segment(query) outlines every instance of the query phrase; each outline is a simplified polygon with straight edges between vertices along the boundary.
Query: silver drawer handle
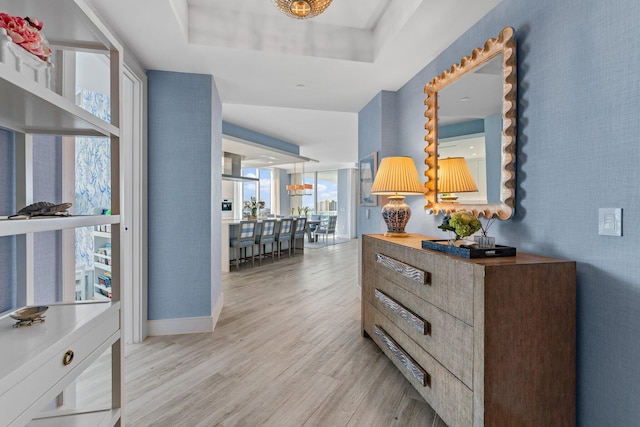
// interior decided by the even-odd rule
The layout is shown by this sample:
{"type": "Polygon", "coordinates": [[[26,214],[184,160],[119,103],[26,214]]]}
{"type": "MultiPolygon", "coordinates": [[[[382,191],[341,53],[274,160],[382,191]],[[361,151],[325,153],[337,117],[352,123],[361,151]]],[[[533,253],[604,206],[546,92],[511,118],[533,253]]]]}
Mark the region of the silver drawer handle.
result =
{"type": "Polygon", "coordinates": [[[374,294],[377,299],[386,307],[409,324],[423,335],[431,335],[431,324],[419,317],[396,301],[378,289],[375,289],[374,294]]]}
{"type": "Polygon", "coordinates": [[[431,379],[430,374],[423,370],[392,338],[387,335],[386,331],[377,325],[374,325],[374,333],[380,338],[387,347],[406,369],[419,381],[421,385],[431,387],[431,379]]]}
{"type": "Polygon", "coordinates": [[[375,257],[376,262],[387,268],[396,272],[422,285],[431,285],[431,277],[430,273],[395,259],[376,252],[375,257]]]}

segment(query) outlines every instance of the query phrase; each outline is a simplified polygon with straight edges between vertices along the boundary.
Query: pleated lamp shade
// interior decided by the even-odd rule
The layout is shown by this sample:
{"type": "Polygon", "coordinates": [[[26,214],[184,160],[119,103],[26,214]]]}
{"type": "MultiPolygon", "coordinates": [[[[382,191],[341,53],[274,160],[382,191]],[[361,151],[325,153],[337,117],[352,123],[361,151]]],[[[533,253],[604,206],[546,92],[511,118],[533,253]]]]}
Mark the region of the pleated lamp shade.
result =
{"type": "Polygon", "coordinates": [[[424,194],[424,187],[420,180],[414,161],[411,157],[388,157],[382,159],[371,189],[371,194],[380,195],[401,195],[424,194]]]}
{"type": "Polygon", "coordinates": [[[438,193],[457,193],[478,191],[477,187],[466,161],[464,157],[451,157],[437,160],[438,168],[437,174],[438,180],[438,193]]]}

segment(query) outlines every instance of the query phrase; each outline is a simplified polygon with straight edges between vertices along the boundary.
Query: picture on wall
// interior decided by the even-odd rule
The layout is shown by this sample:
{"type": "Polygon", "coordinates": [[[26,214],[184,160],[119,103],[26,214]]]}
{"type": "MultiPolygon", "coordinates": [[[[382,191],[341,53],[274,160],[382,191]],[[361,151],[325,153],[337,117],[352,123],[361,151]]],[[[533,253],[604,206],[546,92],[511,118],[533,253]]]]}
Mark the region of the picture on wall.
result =
{"type": "Polygon", "coordinates": [[[378,197],[370,193],[377,172],[378,162],[378,155],[376,151],[368,156],[359,161],[360,188],[360,206],[378,206],[378,197]]]}

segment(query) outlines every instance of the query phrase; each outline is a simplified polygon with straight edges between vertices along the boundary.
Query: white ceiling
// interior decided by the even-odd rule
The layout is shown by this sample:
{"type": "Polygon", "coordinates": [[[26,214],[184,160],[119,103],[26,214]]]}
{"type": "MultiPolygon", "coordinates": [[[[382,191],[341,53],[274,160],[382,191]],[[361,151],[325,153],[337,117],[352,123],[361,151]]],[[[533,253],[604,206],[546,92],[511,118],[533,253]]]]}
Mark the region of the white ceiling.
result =
{"type": "Polygon", "coordinates": [[[295,20],[284,15],[268,0],[86,0],[146,69],[213,74],[223,105],[223,120],[300,146],[300,155],[319,160],[315,169],[329,169],[354,166],[357,161],[357,113],[381,90],[396,91],[501,0],[335,0],[323,14],[310,20],[295,20]]]}

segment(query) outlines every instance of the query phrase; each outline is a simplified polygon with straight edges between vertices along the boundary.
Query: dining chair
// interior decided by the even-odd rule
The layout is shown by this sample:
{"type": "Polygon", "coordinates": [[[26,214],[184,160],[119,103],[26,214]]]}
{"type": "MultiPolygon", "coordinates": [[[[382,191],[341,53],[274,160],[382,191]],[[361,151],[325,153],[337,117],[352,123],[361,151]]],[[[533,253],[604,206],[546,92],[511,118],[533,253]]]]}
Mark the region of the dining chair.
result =
{"type": "Polygon", "coordinates": [[[234,252],[236,264],[236,270],[239,270],[241,249],[244,248],[245,259],[246,257],[246,248],[251,247],[252,261],[252,267],[254,267],[254,251],[253,246],[255,245],[256,233],[256,229],[257,221],[240,221],[238,236],[230,239],[230,246],[234,248],[234,252]]]}
{"type": "Polygon", "coordinates": [[[321,220],[322,216],[320,215],[312,215],[310,221],[314,223],[308,223],[307,225],[309,241],[313,241],[317,240],[315,237],[315,233],[319,227],[321,225],[317,222],[321,220]]]}
{"type": "Polygon", "coordinates": [[[293,250],[293,256],[295,256],[296,246],[296,241],[300,238],[302,241],[301,252],[304,253],[304,239],[306,232],[306,217],[300,217],[295,220],[294,225],[294,232],[292,236],[293,246],[292,244],[293,250]]]}
{"type": "Polygon", "coordinates": [[[259,265],[261,265],[262,258],[266,251],[266,245],[271,243],[272,247],[271,254],[273,264],[275,253],[275,245],[274,245],[276,237],[276,220],[274,219],[262,220],[262,225],[261,232],[256,236],[255,241],[258,246],[259,252],[259,265]]]}
{"type": "Polygon", "coordinates": [[[335,236],[337,221],[337,215],[329,216],[327,221],[322,223],[321,224],[316,233],[319,235],[323,235],[323,241],[326,241],[327,235],[331,234],[333,238],[333,244],[335,244],[335,236]]]}
{"type": "Polygon", "coordinates": [[[291,256],[291,242],[293,219],[291,218],[282,218],[280,221],[280,227],[277,233],[275,238],[278,254],[278,259],[280,260],[282,248],[282,243],[287,242],[288,255],[291,256]]]}

